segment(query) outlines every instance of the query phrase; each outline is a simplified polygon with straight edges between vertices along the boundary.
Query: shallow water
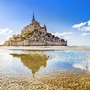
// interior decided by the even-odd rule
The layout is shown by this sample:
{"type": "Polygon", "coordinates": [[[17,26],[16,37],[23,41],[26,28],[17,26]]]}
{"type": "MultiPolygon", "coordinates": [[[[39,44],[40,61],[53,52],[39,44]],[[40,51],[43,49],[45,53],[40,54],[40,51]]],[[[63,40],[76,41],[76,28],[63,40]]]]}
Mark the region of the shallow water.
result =
{"type": "Polygon", "coordinates": [[[10,50],[0,49],[0,89],[3,90],[89,90],[90,88],[90,51],[88,50],[66,50],[54,51],[56,50],[48,51],[35,51],[17,50],[10,50]]]}
{"type": "Polygon", "coordinates": [[[73,72],[71,71],[76,72],[90,72],[90,51],[86,50],[69,50],[53,51],[33,51],[17,50],[8,50],[0,49],[0,73],[6,73],[19,74],[17,75],[22,74],[28,74],[32,75],[43,74],[57,72],[73,72]]]}

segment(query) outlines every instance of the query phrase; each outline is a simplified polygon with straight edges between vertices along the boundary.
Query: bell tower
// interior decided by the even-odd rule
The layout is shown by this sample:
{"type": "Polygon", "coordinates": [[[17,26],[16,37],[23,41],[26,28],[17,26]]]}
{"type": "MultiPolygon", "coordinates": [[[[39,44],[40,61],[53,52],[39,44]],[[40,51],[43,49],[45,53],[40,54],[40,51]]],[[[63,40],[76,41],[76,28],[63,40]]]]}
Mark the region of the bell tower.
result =
{"type": "Polygon", "coordinates": [[[34,13],[33,11],[33,16],[32,21],[35,21],[34,13]]]}

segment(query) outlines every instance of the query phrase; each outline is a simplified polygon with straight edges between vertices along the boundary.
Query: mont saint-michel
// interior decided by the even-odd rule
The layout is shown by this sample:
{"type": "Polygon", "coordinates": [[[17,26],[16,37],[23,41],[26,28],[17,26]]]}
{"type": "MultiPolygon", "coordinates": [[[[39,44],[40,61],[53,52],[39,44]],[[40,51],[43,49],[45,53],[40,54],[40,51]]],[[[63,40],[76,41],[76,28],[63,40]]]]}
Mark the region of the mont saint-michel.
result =
{"type": "Polygon", "coordinates": [[[52,33],[47,32],[47,30],[46,25],[42,26],[41,27],[39,22],[35,20],[34,13],[33,16],[31,23],[23,28],[23,30],[21,30],[21,33],[16,35],[13,35],[9,40],[5,41],[6,42],[2,45],[7,46],[67,46],[67,41],[65,41],[65,40],[60,38],[56,36],[51,34],[52,33]]]}

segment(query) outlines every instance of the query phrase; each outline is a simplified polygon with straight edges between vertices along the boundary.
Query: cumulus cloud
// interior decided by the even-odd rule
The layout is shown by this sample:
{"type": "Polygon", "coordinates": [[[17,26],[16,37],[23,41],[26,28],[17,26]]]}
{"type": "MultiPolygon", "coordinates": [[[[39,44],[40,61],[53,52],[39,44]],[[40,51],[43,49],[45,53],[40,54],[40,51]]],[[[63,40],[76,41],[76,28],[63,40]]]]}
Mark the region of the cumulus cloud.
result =
{"type": "Polygon", "coordinates": [[[13,30],[11,30],[8,28],[3,28],[5,29],[0,29],[0,44],[4,43],[3,42],[11,37],[13,33],[13,30]]]}
{"type": "Polygon", "coordinates": [[[85,33],[81,34],[81,36],[85,36],[90,35],[90,33],[85,33]]]}
{"type": "Polygon", "coordinates": [[[84,65],[78,64],[74,64],[73,67],[78,68],[82,70],[87,70],[87,69],[84,65]]]}
{"type": "Polygon", "coordinates": [[[0,35],[2,35],[6,36],[12,34],[13,31],[8,28],[4,28],[6,29],[0,29],[0,35]]]}
{"type": "Polygon", "coordinates": [[[52,34],[61,38],[63,38],[67,40],[72,37],[72,34],[74,33],[70,32],[65,32],[61,33],[57,32],[56,33],[52,33],[52,34]]]}
{"type": "Polygon", "coordinates": [[[90,19],[88,22],[88,26],[90,26],[90,19]]]}
{"type": "Polygon", "coordinates": [[[55,33],[54,34],[54,35],[59,37],[69,35],[74,34],[71,32],[65,32],[61,33],[57,32],[55,33]]]}
{"type": "Polygon", "coordinates": [[[72,27],[72,28],[76,28],[80,31],[90,31],[90,20],[86,21],[88,22],[82,22],[78,24],[74,24],[72,27]]]}
{"type": "Polygon", "coordinates": [[[9,39],[11,37],[12,37],[13,34],[10,34],[9,36],[8,34],[6,38],[9,39]]]}
{"type": "Polygon", "coordinates": [[[90,26],[85,26],[83,27],[78,31],[90,31],[90,26]]]}
{"type": "Polygon", "coordinates": [[[7,31],[9,32],[4,33],[5,36],[8,35],[12,34],[13,31],[11,30],[7,31]]]}
{"type": "Polygon", "coordinates": [[[75,24],[71,27],[74,28],[79,28],[85,25],[87,22],[82,22],[79,24],[75,24]]]}
{"type": "Polygon", "coordinates": [[[9,29],[10,28],[6,28],[4,29],[0,29],[0,35],[2,35],[6,33],[9,29]]]}

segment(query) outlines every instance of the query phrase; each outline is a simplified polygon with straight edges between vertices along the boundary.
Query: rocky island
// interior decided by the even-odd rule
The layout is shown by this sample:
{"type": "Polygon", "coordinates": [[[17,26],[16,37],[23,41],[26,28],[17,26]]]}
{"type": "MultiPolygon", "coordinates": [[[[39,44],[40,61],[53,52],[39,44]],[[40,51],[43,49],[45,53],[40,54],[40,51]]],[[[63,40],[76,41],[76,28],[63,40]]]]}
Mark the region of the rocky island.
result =
{"type": "Polygon", "coordinates": [[[39,22],[36,21],[33,13],[33,17],[31,23],[23,28],[23,30],[21,30],[21,33],[16,35],[13,35],[9,40],[5,41],[6,42],[2,45],[7,46],[67,46],[67,41],[63,40],[65,39],[60,39],[59,37],[55,37],[57,36],[50,34],[52,33],[47,32],[47,29],[45,25],[44,26],[40,26],[39,22]]]}

